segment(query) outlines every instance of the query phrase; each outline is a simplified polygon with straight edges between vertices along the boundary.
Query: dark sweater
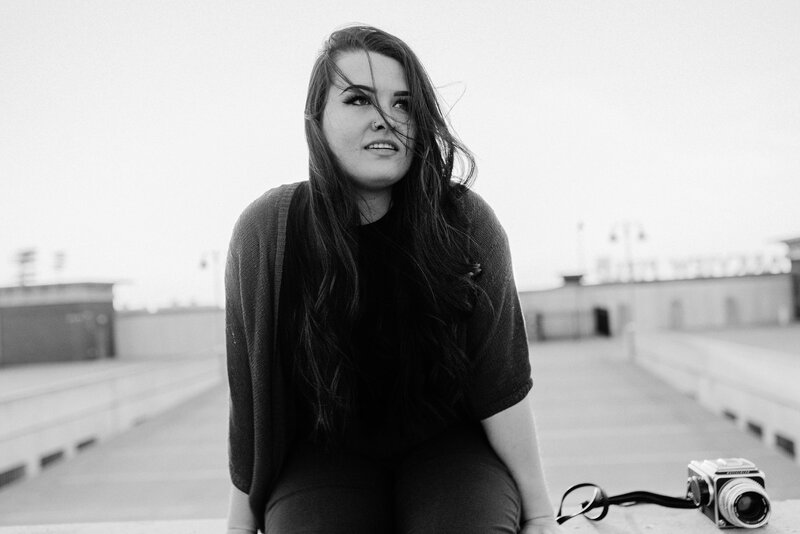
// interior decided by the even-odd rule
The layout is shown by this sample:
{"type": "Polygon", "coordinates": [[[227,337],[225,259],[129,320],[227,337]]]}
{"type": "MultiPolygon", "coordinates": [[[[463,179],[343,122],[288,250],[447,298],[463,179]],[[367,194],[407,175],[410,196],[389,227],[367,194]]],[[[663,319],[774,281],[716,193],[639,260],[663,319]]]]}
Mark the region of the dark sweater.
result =
{"type": "Polygon", "coordinates": [[[339,393],[353,398],[352,407],[344,413],[340,428],[331,434],[317,434],[314,429],[316,392],[301,375],[301,361],[306,357],[297,343],[302,338],[304,306],[301,298],[313,252],[306,246],[311,240],[309,191],[307,187],[299,187],[293,197],[288,216],[284,265],[279,304],[281,311],[278,321],[278,345],[284,368],[291,376],[290,385],[295,403],[289,414],[297,420],[297,439],[374,458],[396,459],[412,447],[457,424],[474,421],[464,403],[455,398],[450,377],[433,371],[444,355],[441,334],[432,334],[440,320],[416,274],[415,267],[406,251],[410,234],[402,227],[400,209],[394,206],[377,221],[360,225],[353,230],[357,245],[356,257],[359,285],[359,300],[352,335],[342,340],[348,361],[343,372],[342,382],[346,385],[346,392],[339,393]]]}
{"type": "MultiPolygon", "coordinates": [[[[233,484],[248,495],[251,509],[262,530],[266,502],[279,473],[289,445],[296,434],[288,372],[283,366],[276,334],[290,203],[299,183],[271,189],[245,209],[235,226],[229,249],[226,270],[226,330],[229,383],[230,387],[229,464],[233,484]]],[[[514,280],[506,235],[491,208],[474,192],[467,191],[458,202],[469,223],[469,231],[473,244],[469,252],[471,260],[482,268],[476,282],[490,299],[480,299],[466,325],[465,348],[471,367],[465,399],[476,422],[489,417],[521,401],[531,388],[527,341],[514,280]]]]}

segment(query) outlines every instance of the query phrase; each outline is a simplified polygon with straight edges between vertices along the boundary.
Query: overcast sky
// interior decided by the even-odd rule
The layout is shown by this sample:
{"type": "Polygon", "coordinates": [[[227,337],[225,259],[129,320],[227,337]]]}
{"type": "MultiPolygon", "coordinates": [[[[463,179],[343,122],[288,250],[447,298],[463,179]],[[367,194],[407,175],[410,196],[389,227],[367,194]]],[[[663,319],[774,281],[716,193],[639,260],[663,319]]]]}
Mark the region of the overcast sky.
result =
{"type": "Polygon", "coordinates": [[[0,0],[0,286],[16,283],[15,253],[28,246],[38,249],[37,281],[118,280],[117,305],[131,307],[213,302],[215,272],[198,268],[203,255],[217,250],[223,259],[233,223],[245,205],[269,188],[308,177],[302,113],[310,69],[323,39],[335,28],[354,22],[373,24],[401,37],[418,53],[446,102],[455,104],[450,115],[455,130],[478,157],[476,189],[494,207],[510,238],[519,289],[555,286],[561,273],[594,266],[598,258],[624,259],[623,246],[608,241],[610,230],[627,220],[642,226],[648,239],[633,244],[634,257],[661,260],[714,255],[782,253],[776,240],[800,235],[800,1],[697,1],[411,1],[388,3],[369,1],[44,1],[0,0]],[[62,272],[53,270],[53,254],[62,249],[67,256],[62,272]]]}

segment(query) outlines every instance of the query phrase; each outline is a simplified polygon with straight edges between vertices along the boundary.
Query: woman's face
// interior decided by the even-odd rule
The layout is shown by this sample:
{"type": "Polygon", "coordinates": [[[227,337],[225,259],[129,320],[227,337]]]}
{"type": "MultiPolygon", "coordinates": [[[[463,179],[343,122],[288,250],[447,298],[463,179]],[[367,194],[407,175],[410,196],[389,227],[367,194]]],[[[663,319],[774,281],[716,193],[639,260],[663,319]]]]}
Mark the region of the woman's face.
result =
{"type": "Polygon", "coordinates": [[[337,76],[329,89],[322,119],[322,130],[326,140],[341,168],[352,181],[359,192],[368,196],[390,194],[392,186],[407,173],[413,158],[413,141],[414,129],[408,112],[410,99],[404,70],[399,62],[384,55],[361,51],[349,51],[340,54],[336,63],[348,81],[337,76]],[[386,118],[382,117],[375,106],[379,106],[386,118]],[[387,121],[398,131],[393,133],[387,121]]]}

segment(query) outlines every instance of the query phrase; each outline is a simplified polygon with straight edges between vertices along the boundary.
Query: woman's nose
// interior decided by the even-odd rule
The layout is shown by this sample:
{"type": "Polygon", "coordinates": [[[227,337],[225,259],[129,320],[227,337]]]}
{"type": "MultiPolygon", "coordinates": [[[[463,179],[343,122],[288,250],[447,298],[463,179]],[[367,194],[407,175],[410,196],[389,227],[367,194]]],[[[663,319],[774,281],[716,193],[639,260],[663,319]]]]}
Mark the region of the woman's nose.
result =
{"type": "Polygon", "coordinates": [[[387,124],[386,125],[386,120],[380,113],[376,111],[371,123],[372,130],[377,131],[386,128],[387,124]]]}

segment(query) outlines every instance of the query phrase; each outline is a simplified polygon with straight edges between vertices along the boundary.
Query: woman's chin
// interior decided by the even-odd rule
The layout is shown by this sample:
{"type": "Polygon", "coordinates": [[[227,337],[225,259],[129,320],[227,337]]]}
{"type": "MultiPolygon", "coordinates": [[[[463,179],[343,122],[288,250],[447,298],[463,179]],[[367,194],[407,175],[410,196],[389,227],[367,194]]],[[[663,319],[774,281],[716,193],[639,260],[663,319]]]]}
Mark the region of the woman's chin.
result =
{"type": "Polygon", "coordinates": [[[395,173],[390,175],[382,175],[354,177],[350,177],[356,189],[362,193],[374,195],[390,192],[393,186],[398,183],[402,179],[404,175],[398,176],[395,173]]]}

